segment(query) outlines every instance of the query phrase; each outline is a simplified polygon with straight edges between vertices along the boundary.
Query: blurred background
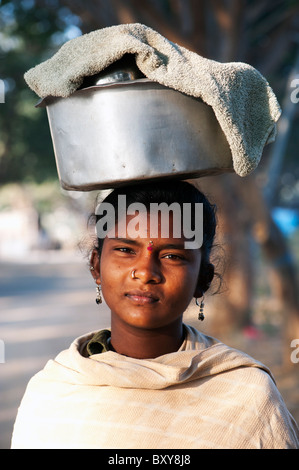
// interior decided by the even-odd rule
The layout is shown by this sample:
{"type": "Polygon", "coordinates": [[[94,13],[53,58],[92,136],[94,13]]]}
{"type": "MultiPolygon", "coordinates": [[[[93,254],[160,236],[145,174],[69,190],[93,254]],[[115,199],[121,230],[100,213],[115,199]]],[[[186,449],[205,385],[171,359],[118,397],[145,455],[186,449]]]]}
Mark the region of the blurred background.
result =
{"type": "MultiPolygon", "coordinates": [[[[29,378],[62,349],[66,349],[76,336],[109,325],[109,313],[106,306],[96,307],[94,285],[89,273],[85,250],[91,242],[86,220],[94,208],[96,193],[68,192],[60,189],[46,113],[44,109],[35,108],[38,98],[25,84],[23,76],[28,69],[52,56],[64,42],[92,30],[122,23],[144,23],[171,40],[205,57],[223,62],[244,61],[255,67],[266,77],[283,107],[276,142],[266,147],[262,161],[257,170],[247,178],[230,175],[203,178],[195,183],[218,205],[219,233],[213,261],[224,279],[220,292],[207,298],[203,327],[205,332],[247,352],[270,367],[291,413],[299,422],[299,298],[298,279],[299,257],[299,168],[298,163],[299,131],[299,6],[297,0],[118,0],[22,0],[10,1],[0,0],[0,322],[0,338],[4,345],[4,357],[0,358],[0,448],[9,448],[12,429],[18,406],[29,378]]],[[[191,305],[186,314],[186,321],[200,328],[196,321],[197,311],[191,305]]]]}

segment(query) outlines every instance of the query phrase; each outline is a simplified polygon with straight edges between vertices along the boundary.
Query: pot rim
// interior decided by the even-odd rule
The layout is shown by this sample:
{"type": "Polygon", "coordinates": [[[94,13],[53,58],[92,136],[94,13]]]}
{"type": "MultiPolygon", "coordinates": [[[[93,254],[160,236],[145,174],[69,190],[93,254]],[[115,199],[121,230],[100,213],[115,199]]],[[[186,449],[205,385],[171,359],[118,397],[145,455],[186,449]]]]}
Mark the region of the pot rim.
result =
{"type": "MultiPolygon", "coordinates": [[[[103,84],[95,85],[87,87],[81,89],[77,89],[77,90],[67,97],[55,96],[48,95],[47,97],[42,98],[36,103],[35,108],[44,108],[60,100],[65,99],[72,97],[76,95],[84,94],[90,91],[92,91],[109,88],[117,88],[127,86],[132,86],[136,84],[140,85],[145,84],[154,84],[158,87],[162,89],[175,91],[179,93],[183,93],[179,91],[161,84],[158,82],[145,78],[140,79],[124,81],[120,81],[107,84],[103,84]]],[[[193,97],[195,96],[185,95],[190,97],[199,101],[203,102],[202,98],[193,97]]]]}

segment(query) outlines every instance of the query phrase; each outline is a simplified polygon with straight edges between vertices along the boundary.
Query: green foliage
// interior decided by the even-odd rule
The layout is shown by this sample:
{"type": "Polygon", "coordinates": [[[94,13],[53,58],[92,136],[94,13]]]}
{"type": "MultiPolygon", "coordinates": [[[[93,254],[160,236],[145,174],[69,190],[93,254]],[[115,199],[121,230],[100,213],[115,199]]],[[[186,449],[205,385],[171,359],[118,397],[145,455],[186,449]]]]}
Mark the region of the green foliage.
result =
{"type": "MultiPolygon", "coordinates": [[[[64,8],[59,7],[59,3],[55,0],[50,0],[43,6],[36,6],[34,0],[12,1],[1,0],[0,5],[0,79],[4,80],[5,88],[5,103],[0,104],[0,184],[12,181],[35,181],[39,182],[53,178],[57,178],[57,173],[47,117],[45,109],[39,109],[34,107],[39,99],[33,91],[29,89],[23,78],[25,72],[30,68],[45,60],[54,53],[61,44],[68,39],[71,31],[70,26],[77,23],[76,18],[64,8]]],[[[77,29],[75,33],[81,32],[77,29]]]]}

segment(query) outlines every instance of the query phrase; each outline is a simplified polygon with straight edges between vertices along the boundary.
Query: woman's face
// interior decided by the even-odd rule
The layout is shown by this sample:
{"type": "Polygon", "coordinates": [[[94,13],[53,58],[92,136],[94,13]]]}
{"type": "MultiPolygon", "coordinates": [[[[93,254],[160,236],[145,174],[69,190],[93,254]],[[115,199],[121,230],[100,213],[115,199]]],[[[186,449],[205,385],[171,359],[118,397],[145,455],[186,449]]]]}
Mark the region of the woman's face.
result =
{"type": "MultiPolygon", "coordinates": [[[[135,328],[150,329],[165,327],[175,322],[181,322],[183,314],[193,297],[201,296],[201,294],[197,284],[201,261],[201,251],[197,249],[185,250],[184,245],[185,238],[173,238],[171,229],[168,238],[162,238],[160,223],[157,238],[150,237],[149,215],[144,214],[145,219],[139,225],[141,235],[136,238],[118,238],[116,228],[116,236],[112,238],[105,237],[100,262],[100,280],[104,298],[111,311],[112,319],[135,328]]],[[[128,215],[126,222],[129,223],[132,217],[128,215]]],[[[168,226],[172,226],[171,213],[168,226]]]]}

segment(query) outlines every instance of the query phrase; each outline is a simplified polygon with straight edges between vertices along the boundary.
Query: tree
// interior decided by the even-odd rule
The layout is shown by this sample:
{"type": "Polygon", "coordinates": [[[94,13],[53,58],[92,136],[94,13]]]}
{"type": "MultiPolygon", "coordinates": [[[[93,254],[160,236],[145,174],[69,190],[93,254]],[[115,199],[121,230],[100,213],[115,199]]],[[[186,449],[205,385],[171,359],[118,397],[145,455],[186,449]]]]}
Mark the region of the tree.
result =
{"type": "MultiPolygon", "coordinates": [[[[81,30],[85,32],[119,23],[142,22],[155,29],[172,41],[188,48],[202,55],[222,62],[231,61],[241,61],[248,62],[266,75],[278,96],[282,97],[284,92],[283,85],[286,80],[289,66],[294,61],[299,24],[299,11],[297,2],[281,0],[253,0],[213,0],[209,2],[192,0],[140,1],[136,0],[82,1],[61,0],[70,10],[82,19],[81,30]]],[[[260,247],[272,274],[273,293],[277,295],[288,318],[287,325],[288,335],[299,337],[299,291],[297,287],[296,270],[285,239],[271,216],[271,208],[263,198],[263,190],[258,183],[259,179],[255,175],[243,180],[235,175],[224,175],[223,177],[203,178],[199,183],[200,187],[211,195],[221,209],[219,213],[222,238],[219,243],[225,245],[226,258],[230,260],[224,275],[228,287],[224,294],[214,298],[214,330],[220,334],[249,324],[253,286],[253,268],[250,239],[253,237],[260,247]]],[[[266,163],[271,153],[268,149],[265,153],[266,163]]],[[[265,177],[267,167],[264,162],[263,167],[265,177]]]]}
{"type": "Polygon", "coordinates": [[[35,9],[34,2],[28,0],[23,2],[2,0],[0,4],[0,58],[1,64],[0,77],[5,86],[5,103],[0,104],[0,183],[15,181],[42,181],[46,179],[57,177],[47,117],[43,110],[34,108],[38,99],[27,86],[23,77],[25,71],[53,54],[62,43],[69,38],[68,27],[75,17],[69,13],[66,8],[49,8],[45,5],[35,9]]]}
{"type": "MultiPolygon", "coordinates": [[[[55,26],[59,32],[66,26],[57,20],[57,12],[64,7],[73,14],[72,19],[84,34],[99,28],[121,23],[142,22],[155,29],[167,38],[204,56],[220,61],[244,61],[254,66],[267,77],[280,100],[284,95],[287,78],[291,64],[295,61],[299,23],[298,3],[294,0],[201,0],[113,0],[78,0],[74,3],[70,0],[31,0],[30,17],[33,30],[38,23],[37,15],[46,14],[51,20],[51,26],[43,44],[38,35],[27,29],[23,32],[27,42],[22,51],[29,47],[29,62],[38,63],[43,59],[43,51],[49,52],[53,47],[52,39],[55,26]]],[[[215,306],[211,305],[209,312],[215,320],[214,329],[221,333],[250,323],[254,270],[250,248],[254,239],[261,249],[275,280],[272,284],[274,293],[278,294],[288,318],[288,327],[292,325],[291,337],[299,336],[299,303],[295,267],[286,242],[271,216],[271,207],[264,198],[261,181],[266,181],[268,164],[272,150],[268,148],[259,169],[250,177],[242,179],[235,175],[226,175],[214,178],[202,178],[199,185],[218,203],[221,234],[220,242],[225,248],[226,258],[230,260],[224,275],[227,287],[224,294],[214,297],[215,306]],[[281,258],[285,263],[277,263],[281,258]]],[[[16,2],[2,2],[2,4],[13,4],[17,15],[25,14],[17,9],[16,2]]],[[[24,147],[24,131],[17,137],[24,147]]],[[[293,147],[289,153],[295,157],[297,152],[293,147]]],[[[25,150],[31,153],[34,141],[25,150]]]]}

